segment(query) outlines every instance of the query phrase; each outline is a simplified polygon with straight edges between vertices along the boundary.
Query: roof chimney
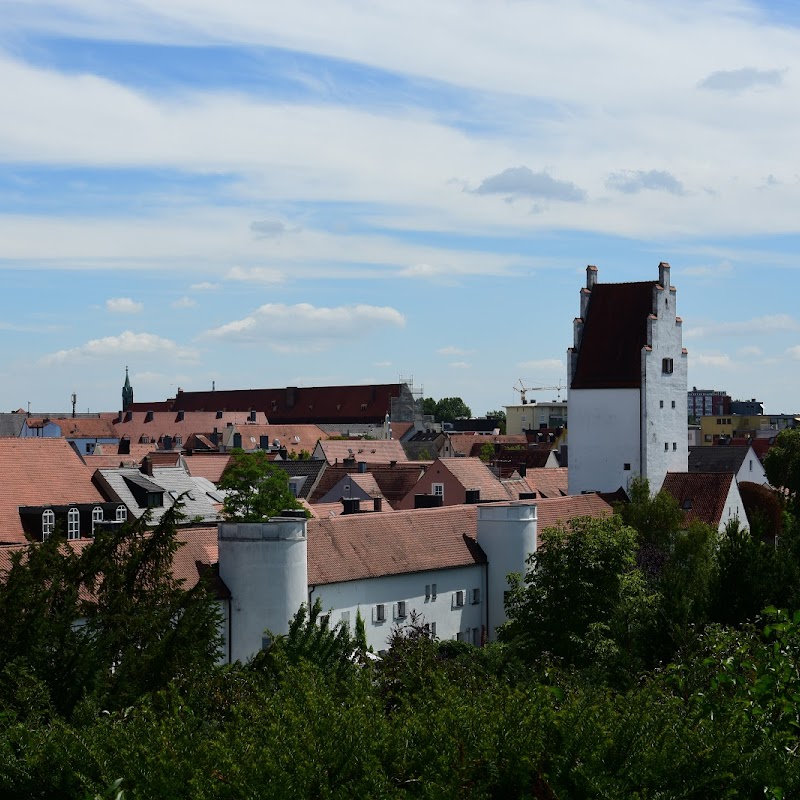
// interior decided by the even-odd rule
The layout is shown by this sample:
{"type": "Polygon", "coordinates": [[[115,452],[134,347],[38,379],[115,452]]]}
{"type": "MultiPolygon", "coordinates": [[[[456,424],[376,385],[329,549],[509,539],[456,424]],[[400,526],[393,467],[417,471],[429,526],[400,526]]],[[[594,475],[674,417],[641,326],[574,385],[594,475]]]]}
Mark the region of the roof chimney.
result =
{"type": "Polygon", "coordinates": [[[659,284],[665,289],[670,289],[670,267],[669,263],[665,262],[661,262],[659,265],[659,284]]]}
{"type": "Polygon", "coordinates": [[[597,281],[598,269],[595,265],[588,265],[586,269],[586,287],[590,292],[597,281]]]}

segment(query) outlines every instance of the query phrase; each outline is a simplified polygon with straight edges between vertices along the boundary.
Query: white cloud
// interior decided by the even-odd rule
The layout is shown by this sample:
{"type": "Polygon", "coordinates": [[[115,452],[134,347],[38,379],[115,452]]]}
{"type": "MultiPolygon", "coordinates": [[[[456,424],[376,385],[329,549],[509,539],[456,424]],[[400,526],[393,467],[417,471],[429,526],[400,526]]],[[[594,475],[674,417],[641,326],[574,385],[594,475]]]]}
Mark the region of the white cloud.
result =
{"type": "Polygon", "coordinates": [[[130,314],[135,313],[140,313],[144,307],[142,303],[127,297],[122,297],[118,298],[110,298],[106,300],[106,309],[111,312],[116,313],[130,314]]]}
{"type": "Polygon", "coordinates": [[[786,350],[786,354],[791,358],[796,360],[800,360],[800,345],[796,345],[791,347],[786,350]]]}
{"type": "Polygon", "coordinates": [[[447,365],[451,368],[458,369],[467,369],[471,367],[471,363],[464,361],[456,361],[455,362],[451,362],[447,365]]]}
{"type": "Polygon", "coordinates": [[[191,308],[197,306],[197,302],[193,298],[186,296],[183,296],[170,304],[173,308],[180,309],[191,308]]]}
{"type": "Polygon", "coordinates": [[[784,75],[786,70],[778,69],[762,70],[751,67],[738,68],[740,69],[717,71],[713,72],[697,84],[699,88],[726,92],[735,94],[750,89],[762,87],[780,87],[783,83],[784,75]]]}
{"type": "Polygon", "coordinates": [[[586,192],[570,181],[557,180],[544,171],[534,172],[525,165],[516,167],[510,167],[497,174],[485,178],[474,191],[475,195],[496,194],[512,197],[526,197],[557,200],[572,202],[583,202],[586,198],[586,192]]]}
{"type": "Polygon", "coordinates": [[[281,270],[260,267],[244,268],[238,266],[233,268],[226,274],[226,279],[236,281],[270,284],[276,284],[281,283],[286,279],[284,274],[281,270]]]}
{"type": "Polygon", "coordinates": [[[748,336],[800,331],[800,321],[787,314],[775,314],[734,322],[719,322],[712,324],[691,327],[684,334],[686,338],[700,339],[707,338],[722,338],[730,336],[748,336]]]}
{"type": "Polygon", "coordinates": [[[441,355],[446,356],[463,356],[472,354],[476,351],[473,350],[461,348],[453,346],[448,346],[438,349],[436,352],[441,355]]]}
{"type": "Polygon", "coordinates": [[[47,365],[82,360],[116,358],[125,355],[148,354],[156,354],[161,358],[196,360],[198,353],[194,350],[180,346],[174,341],[149,333],[135,333],[131,331],[125,331],[119,335],[91,340],[77,347],[61,350],[45,356],[41,359],[41,363],[47,365]]]}
{"type": "Polygon", "coordinates": [[[715,367],[729,367],[733,363],[728,355],[717,353],[692,353],[690,357],[692,365],[715,367]]]}
{"type": "Polygon", "coordinates": [[[723,260],[715,265],[703,265],[685,268],[680,271],[682,275],[693,277],[712,278],[722,277],[730,274],[733,270],[733,266],[729,260],[723,260]]]}
{"type": "Polygon", "coordinates": [[[219,288],[219,284],[206,281],[197,283],[191,285],[189,289],[196,291],[210,291],[219,288]]]}
{"type": "Polygon", "coordinates": [[[380,361],[378,362],[374,362],[373,366],[380,368],[387,368],[393,365],[391,361],[380,361]]]}
{"type": "Polygon", "coordinates": [[[756,346],[744,346],[737,351],[738,355],[743,358],[758,358],[763,356],[763,351],[760,347],[756,346]]]}
{"type": "Polygon", "coordinates": [[[280,352],[292,352],[300,350],[323,350],[333,346],[335,340],[358,339],[374,333],[385,327],[404,327],[406,318],[394,308],[363,305],[331,307],[318,307],[305,303],[295,305],[271,304],[263,305],[249,316],[207,331],[206,336],[214,339],[247,342],[258,342],[280,352]]]}

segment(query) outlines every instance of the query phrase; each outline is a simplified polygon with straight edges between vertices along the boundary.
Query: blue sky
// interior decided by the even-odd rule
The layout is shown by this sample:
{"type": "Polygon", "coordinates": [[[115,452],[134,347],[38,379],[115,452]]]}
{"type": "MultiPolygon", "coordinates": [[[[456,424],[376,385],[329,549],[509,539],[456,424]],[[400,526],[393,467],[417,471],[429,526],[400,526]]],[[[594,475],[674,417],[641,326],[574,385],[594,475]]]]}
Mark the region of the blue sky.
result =
{"type": "Polygon", "coordinates": [[[653,280],[660,260],[671,262],[690,360],[689,385],[726,390],[736,398],[758,397],[773,412],[800,411],[800,314],[797,297],[800,179],[800,32],[797,15],[771,4],[703,2],[476,2],[469,0],[365,4],[353,1],[267,4],[246,0],[5,1],[0,27],[0,409],[65,410],[74,391],[81,410],[117,410],[127,364],[137,400],[160,399],[183,389],[236,388],[395,381],[410,376],[428,397],[459,395],[479,414],[518,401],[513,385],[553,386],[566,381],[566,355],[587,263],[598,265],[601,281],[653,280]]]}

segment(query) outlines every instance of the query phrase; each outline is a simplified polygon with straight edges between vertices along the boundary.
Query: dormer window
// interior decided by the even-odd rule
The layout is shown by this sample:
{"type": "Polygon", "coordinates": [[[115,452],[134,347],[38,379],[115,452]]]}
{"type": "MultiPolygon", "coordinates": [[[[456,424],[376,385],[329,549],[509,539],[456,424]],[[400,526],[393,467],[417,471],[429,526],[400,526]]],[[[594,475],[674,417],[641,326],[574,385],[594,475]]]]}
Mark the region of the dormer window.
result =
{"type": "Polygon", "coordinates": [[[69,540],[80,539],[80,514],[78,508],[70,508],[67,515],[67,537],[69,540]]]}
{"type": "Polygon", "coordinates": [[[123,505],[119,505],[116,509],[116,522],[123,522],[127,521],[127,508],[123,505]]]}
{"type": "Polygon", "coordinates": [[[102,523],[104,519],[103,511],[102,507],[97,506],[92,509],[92,535],[94,535],[96,527],[98,523],[102,523]]]}
{"type": "Polygon", "coordinates": [[[46,509],[42,515],[42,539],[43,541],[49,538],[53,533],[55,529],[55,517],[54,512],[50,509],[46,509]]]}
{"type": "Polygon", "coordinates": [[[672,358],[663,358],[662,361],[662,374],[673,374],[673,367],[674,367],[672,358]]]}

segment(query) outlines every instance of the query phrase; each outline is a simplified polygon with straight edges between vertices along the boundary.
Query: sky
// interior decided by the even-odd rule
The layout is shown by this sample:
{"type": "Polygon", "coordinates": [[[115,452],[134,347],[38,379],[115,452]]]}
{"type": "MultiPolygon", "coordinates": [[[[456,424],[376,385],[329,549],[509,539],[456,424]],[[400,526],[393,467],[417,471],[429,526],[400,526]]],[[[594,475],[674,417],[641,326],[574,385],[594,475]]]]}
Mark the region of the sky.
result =
{"type": "Polygon", "coordinates": [[[127,365],[137,401],[161,400],[183,390],[388,383],[409,379],[426,397],[461,396],[477,416],[519,401],[520,380],[530,399],[552,400],[566,380],[566,357],[588,263],[598,266],[600,282],[657,280],[659,261],[670,262],[689,360],[689,385],[762,400],[768,414],[800,411],[800,163],[800,15],[790,3],[497,0],[263,2],[256,0],[1,0],[0,29],[0,409],[67,410],[75,392],[79,411],[117,411],[127,365]]]}

